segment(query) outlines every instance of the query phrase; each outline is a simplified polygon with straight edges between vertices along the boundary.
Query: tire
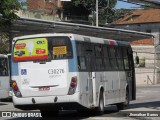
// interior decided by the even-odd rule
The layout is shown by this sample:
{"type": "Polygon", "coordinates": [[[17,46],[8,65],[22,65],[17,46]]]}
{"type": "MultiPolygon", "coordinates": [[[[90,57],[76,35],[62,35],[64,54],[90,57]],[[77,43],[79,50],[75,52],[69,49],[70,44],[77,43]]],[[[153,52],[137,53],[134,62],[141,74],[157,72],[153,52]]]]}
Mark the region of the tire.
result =
{"type": "Polygon", "coordinates": [[[129,91],[127,89],[126,92],[125,102],[121,103],[118,103],[117,105],[117,109],[120,110],[124,110],[129,108],[129,101],[130,103],[129,98],[129,91]]]}
{"type": "Polygon", "coordinates": [[[50,118],[58,116],[59,111],[58,110],[54,111],[44,110],[40,110],[41,114],[42,117],[45,118],[50,118]]]}
{"type": "Polygon", "coordinates": [[[99,104],[97,110],[95,110],[99,113],[97,114],[102,114],[100,115],[104,114],[104,101],[103,92],[101,90],[99,100],[99,104]]]}

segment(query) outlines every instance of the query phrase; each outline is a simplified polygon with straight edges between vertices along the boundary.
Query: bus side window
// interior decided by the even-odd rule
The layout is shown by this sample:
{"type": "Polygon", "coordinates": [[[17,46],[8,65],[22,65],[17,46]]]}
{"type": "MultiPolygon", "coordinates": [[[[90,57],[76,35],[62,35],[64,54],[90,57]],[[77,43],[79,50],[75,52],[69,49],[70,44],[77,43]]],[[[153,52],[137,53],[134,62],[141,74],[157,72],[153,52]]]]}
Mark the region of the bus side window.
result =
{"type": "Polygon", "coordinates": [[[86,64],[86,59],[84,51],[84,44],[79,42],[78,41],[76,45],[77,47],[77,54],[78,64],[78,68],[81,72],[81,69],[83,71],[87,69],[86,64]]]}
{"type": "Polygon", "coordinates": [[[104,62],[105,70],[110,70],[111,69],[111,65],[109,60],[109,56],[108,52],[109,54],[108,47],[107,46],[103,46],[103,50],[104,58],[104,62]]]}
{"type": "Polygon", "coordinates": [[[118,67],[121,71],[122,70],[124,69],[123,64],[123,58],[122,53],[122,49],[123,48],[119,47],[117,49],[117,57],[118,67]]]}
{"type": "Polygon", "coordinates": [[[123,48],[123,54],[124,66],[125,70],[128,70],[129,68],[128,53],[126,48],[123,48]]]}
{"type": "Polygon", "coordinates": [[[0,76],[3,76],[3,67],[0,62],[0,76]]]}
{"type": "Polygon", "coordinates": [[[111,65],[113,70],[117,70],[118,69],[116,57],[116,48],[112,46],[111,45],[109,49],[110,53],[109,51],[110,55],[110,57],[111,65]]]}
{"type": "Polygon", "coordinates": [[[0,76],[7,76],[8,74],[8,70],[7,59],[5,58],[0,58],[0,76]]]}
{"type": "Polygon", "coordinates": [[[98,44],[100,45],[95,45],[95,56],[96,60],[95,58],[96,62],[96,70],[104,70],[103,60],[103,56],[102,45],[98,44]]]}

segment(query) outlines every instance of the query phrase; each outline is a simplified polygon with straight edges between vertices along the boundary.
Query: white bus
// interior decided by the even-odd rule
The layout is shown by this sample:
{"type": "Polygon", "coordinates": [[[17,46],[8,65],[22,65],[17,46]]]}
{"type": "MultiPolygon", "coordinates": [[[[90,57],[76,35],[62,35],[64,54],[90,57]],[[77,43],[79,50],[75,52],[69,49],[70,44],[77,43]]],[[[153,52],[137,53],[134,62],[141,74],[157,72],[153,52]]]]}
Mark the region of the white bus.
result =
{"type": "Polygon", "coordinates": [[[10,77],[9,62],[8,55],[0,54],[0,99],[4,99],[9,98],[10,94],[9,96],[10,92],[10,77]]]}
{"type": "Polygon", "coordinates": [[[100,113],[103,113],[104,109],[104,106],[111,104],[115,104],[119,110],[127,108],[130,100],[136,100],[135,74],[133,58],[131,46],[126,42],[112,40],[100,38],[86,36],[74,34],[66,34],[55,33],[53,34],[43,34],[31,35],[19,37],[14,38],[13,47],[12,78],[12,83],[14,95],[13,96],[13,102],[15,107],[21,109],[25,110],[30,109],[39,109],[41,112],[43,117],[52,115],[56,113],[63,108],[64,109],[75,109],[79,111],[85,108],[96,110],[100,113]]]}

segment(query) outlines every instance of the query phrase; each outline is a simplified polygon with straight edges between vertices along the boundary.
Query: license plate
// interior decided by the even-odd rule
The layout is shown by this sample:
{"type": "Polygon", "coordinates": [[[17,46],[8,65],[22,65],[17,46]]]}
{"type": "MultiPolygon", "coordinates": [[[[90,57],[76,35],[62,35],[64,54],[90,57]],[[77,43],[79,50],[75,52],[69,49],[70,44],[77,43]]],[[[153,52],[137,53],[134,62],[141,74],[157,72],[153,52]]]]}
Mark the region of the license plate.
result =
{"type": "Polygon", "coordinates": [[[46,91],[50,90],[50,87],[45,86],[43,87],[39,87],[39,91],[46,91]]]}

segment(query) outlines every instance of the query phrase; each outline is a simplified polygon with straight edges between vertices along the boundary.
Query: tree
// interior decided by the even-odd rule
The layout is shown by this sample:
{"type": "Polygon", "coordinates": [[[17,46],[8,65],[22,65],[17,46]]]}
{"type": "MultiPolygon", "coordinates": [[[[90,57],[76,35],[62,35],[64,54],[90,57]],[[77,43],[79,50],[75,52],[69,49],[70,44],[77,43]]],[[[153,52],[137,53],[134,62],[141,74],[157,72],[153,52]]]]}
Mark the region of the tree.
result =
{"type": "Polygon", "coordinates": [[[113,21],[113,17],[111,16],[113,16],[115,12],[114,8],[117,2],[117,0],[100,0],[99,3],[99,23],[100,25],[104,25],[105,23],[109,23],[113,21]]]}
{"type": "Polygon", "coordinates": [[[1,32],[0,35],[0,53],[6,54],[10,53],[9,50],[9,45],[10,47],[9,42],[9,37],[8,33],[4,32],[1,32]]]}
{"type": "Polygon", "coordinates": [[[22,9],[24,4],[26,3],[22,2],[19,2],[19,0],[0,0],[0,12],[1,18],[0,25],[1,29],[2,27],[6,27],[5,28],[11,25],[11,21],[18,18],[18,17],[15,13],[18,11],[16,10],[22,9]]]}
{"type": "MultiPolygon", "coordinates": [[[[92,22],[95,22],[95,16],[96,6],[95,8],[96,4],[96,0],[71,0],[73,1],[64,4],[64,11],[69,11],[71,15],[72,11],[74,11],[74,15],[79,15],[78,12],[78,10],[81,12],[81,16],[82,14],[88,18],[89,15],[92,14],[92,22]],[[72,6],[68,6],[69,3],[72,6]],[[79,9],[77,10],[76,11],[77,6],[79,9]],[[70,9],[73,8],[72,10],[69,10],[70,9]],[[84,9],[81,9],[82,8],[84,9]],[[87,12],[84,12],[85,11],[87,12]]],[[[106,21],[110,22],[111,21],[113,20],[110,20],[110,15],[114,14],[114,10],[113,9],[115,6],[117,2],[117,0],[98,0],[99,10],[99,24],[105,24],[106,21]]],[[[69,12],[65,12],[67,13],[69,12]]]]}
{"type": "Polygon", "coordinates": [[[12,20],[15,20],[19,17],[14,13],[18,12],[16,11],[23,8],[23,7],[26,3],[23,2],[19,2],[19,0],[0,0],[0,53],[5,53],[3,54],[9,53],[9,50],[10,46],[9,46],[11,43],[9,35],[9,33],[5,32],[10,30],[10,25],[11,27],[12,20]]]}

